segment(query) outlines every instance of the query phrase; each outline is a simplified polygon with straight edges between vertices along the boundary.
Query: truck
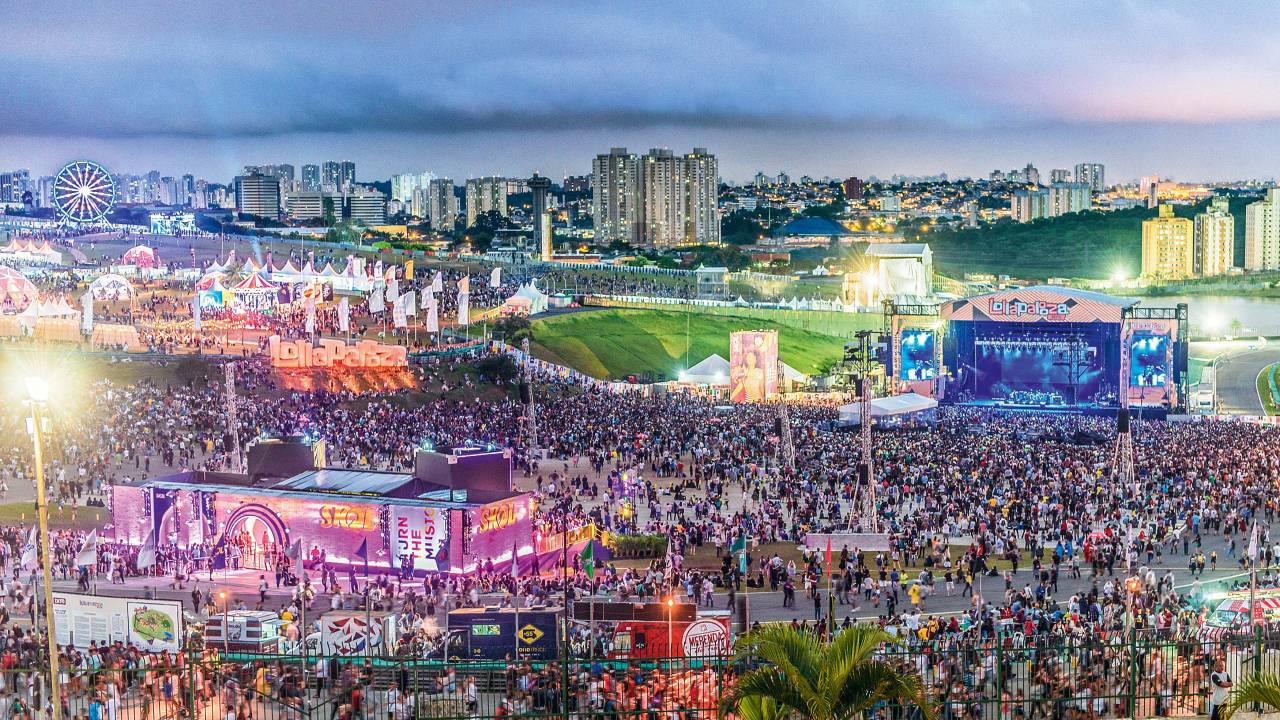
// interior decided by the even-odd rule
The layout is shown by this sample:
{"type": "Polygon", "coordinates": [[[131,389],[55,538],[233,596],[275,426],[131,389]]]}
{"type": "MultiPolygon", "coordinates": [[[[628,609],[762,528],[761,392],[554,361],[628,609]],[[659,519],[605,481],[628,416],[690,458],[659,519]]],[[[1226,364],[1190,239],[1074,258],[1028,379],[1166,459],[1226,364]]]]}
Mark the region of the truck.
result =
{"type": "Polygon", "coordinates": [[[556,659],[559,648],[559,608],[542,608],[520,609],[488,607],[484,608],[462,608],[448,612],[448,632],[450,637],[448,655],[452,659],[475,659],[501,661],[509,657],[522,661],[544,661],[556,659]]]}
{"type": "Polygon", "coordinates": [[[624,620],[618,621],[613,632],[609,655],[610,659],[623,659],[690,658],[716,656],[727,656],[731,650],[731,626],[728,611],[699,613],[697,618],[691,621],[624,620]]]}
{"type": "Polygon", "coordinates": [[[209,617],[204,624],[204,638],[206,646],[229,652],[237,652],[273,655],[281,652],[284,622],[275,613],[266,611],[231,611],[209,617]]]}
{"type": "MultiPolygon", "coordinates": [[[[1205,623],[1198,631],[1198,641],[1207,642],[1219,639],[1225,635],[1250,632],[1249,612],[1250,594],[1248,590],[1230,591],[1220,599],[1216,607],[1209,615],[1205,623]]],[[[1268,627],[1280,626],[1280,589],[1260,589],[1255,592],[1253,617],[1256,623],[1268,627]]]]}

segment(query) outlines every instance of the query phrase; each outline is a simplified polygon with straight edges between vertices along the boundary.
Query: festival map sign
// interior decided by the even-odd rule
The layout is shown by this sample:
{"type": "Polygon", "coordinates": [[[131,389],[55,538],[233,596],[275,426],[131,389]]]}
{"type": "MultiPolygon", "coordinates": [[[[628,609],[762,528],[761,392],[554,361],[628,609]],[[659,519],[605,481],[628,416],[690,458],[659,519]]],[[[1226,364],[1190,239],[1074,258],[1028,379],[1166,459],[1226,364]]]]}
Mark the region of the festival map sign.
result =
{"type": "Polygon", "coordinates": [[[778,356],[778,335],[776,331],[742,331],[732,333],[730,337],[730,367],[729,372],[731,402],[763,402],[778,392],[779,367],[778,356]]]}
{"type": "Polygon", "coordinates": [[[281,368],[407,368],[407,347],[384,344],[363,340],[351,344],[335,339],[321,339],[317,348],[306,340],[287,341],[274,334],[269,339],[269,353],[273,367],[281,368]]]}

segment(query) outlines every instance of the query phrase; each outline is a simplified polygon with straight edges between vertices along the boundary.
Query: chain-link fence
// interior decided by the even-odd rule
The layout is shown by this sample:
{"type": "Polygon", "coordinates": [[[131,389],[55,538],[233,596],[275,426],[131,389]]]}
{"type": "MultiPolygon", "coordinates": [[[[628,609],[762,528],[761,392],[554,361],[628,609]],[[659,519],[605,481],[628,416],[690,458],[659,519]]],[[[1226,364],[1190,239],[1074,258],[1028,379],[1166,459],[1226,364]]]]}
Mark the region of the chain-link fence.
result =
{"type": "MultiPolygon", "coordinates": [[[[590,717],[694,720],[715,717],[736,675],[753,664],[722,657],[657,660],[570,659],[550,662],[416,661],[391,658],[317,658],[237,656],[231,659],[101,668],[63,668],[59,675],[62,718],[99,720],[275,720],[280,717],[331,720],[406,720],[411,718],[590,717]]],[[[1280,635],[1236,635],[1205,641],[1149,633],[1116,634],[1100,637],[1023,639],[1019,636],[974,640],[921,643],[885,648],[880,657],[915,669],[924,679],[941,718],[991,719],[1170,717],[1206,715],[1210,673],[1219,660],[1237,681],[1257,672],[1280,671],[1280,635]]],[[[0,671],[0,718],[43,708],[47,700],[46,673],[37,669],[0,671]]],[[[914,718],[915,708],[882,706],[872,713],[881,718],[914,718]]]]}

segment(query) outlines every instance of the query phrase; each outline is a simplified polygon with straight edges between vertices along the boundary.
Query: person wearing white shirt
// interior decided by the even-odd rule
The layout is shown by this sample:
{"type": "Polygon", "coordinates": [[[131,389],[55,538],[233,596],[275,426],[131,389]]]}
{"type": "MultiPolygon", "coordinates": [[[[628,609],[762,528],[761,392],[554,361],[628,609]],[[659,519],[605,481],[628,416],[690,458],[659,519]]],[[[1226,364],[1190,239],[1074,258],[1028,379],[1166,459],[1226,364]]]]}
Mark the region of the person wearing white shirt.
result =
{"type": "Polygon", "coordinates": [[[1225,666],[1225,661],[1220,658],[1215,661],[1214,670],[1210,677],[1210,720],[1220,720],[1222,707],[1227,702],[1233,683],[1230,675],[1225,666]]]}

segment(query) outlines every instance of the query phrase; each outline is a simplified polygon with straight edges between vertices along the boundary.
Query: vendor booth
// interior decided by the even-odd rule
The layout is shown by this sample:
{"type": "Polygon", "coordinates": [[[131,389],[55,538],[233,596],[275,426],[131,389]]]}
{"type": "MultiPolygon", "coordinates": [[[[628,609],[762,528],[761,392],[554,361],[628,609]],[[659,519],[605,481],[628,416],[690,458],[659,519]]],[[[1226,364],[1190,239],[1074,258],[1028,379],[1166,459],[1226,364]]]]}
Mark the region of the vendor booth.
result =
{"type": "Polygon", "coordinates": [[[266,278],[260,273],[254,273],[247,276],[230,290],[230,303],[239,309],[261,312],[268,312],[276,305],[277,295],[277,286],[266,278]]]}
{"type": "MultiPolygon", "coordinates": [[[[878,422],[891,418],[902,418],[934,409],[939,405],[935,399],[914,393],[871,399],[871,421],[878,422]]],[[[855,402],[839,407],[839,424],[844,425],[858,425],[861,421],[861,402],[855,402]]]]}

